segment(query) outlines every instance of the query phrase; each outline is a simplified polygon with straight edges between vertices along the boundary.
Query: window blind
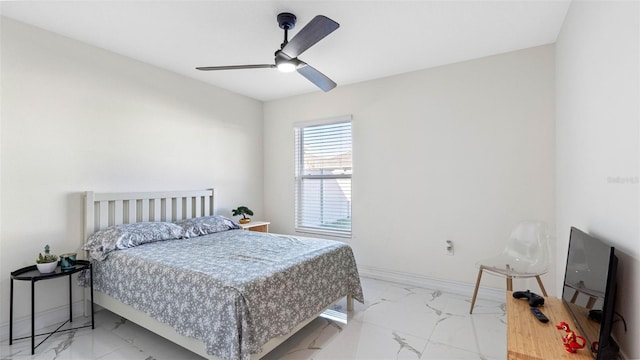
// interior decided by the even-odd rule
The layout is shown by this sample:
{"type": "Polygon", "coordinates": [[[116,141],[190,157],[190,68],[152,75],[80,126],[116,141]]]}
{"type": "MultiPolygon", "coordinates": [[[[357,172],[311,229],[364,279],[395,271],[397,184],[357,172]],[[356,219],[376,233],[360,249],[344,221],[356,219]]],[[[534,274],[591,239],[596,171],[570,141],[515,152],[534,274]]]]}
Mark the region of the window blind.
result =
{"type": "Polygon", "coordinates": [[[295,204],[295,223],[296,231],[351,237],[352,136],[351,121],[296,127],[295,132],[295,181],[296,185],[295,204]]]}

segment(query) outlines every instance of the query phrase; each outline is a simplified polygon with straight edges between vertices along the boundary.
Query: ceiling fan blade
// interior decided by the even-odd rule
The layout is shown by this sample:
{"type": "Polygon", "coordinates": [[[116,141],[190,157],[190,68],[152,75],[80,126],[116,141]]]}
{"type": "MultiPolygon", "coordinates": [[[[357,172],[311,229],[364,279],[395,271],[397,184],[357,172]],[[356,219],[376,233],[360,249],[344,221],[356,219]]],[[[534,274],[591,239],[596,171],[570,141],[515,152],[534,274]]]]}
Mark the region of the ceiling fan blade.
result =
{"type": "Polygon", "coordinates": [[[329,18],[322,15],[319,15],[315,17],[303,28],[286,44],[282,50],[284,53],[293,58],[297,57],[309,48],[334,31],[339,28],[339,24],[329,18]]]}
{"type": "Polygon", "coordinates": [[[298,73],[299,73],[325,92],[327,92],[331,90],[337,86],[337,84],[329,78],[314,68],[303,62],[302,61],[297,69],[298,73]]]}
{"type": "Polygon", "coordinates": [[[267,64],[258,64],[256,65],[240,65],[222,66],[200,67],[196,67],[197,70],[205,71],[222,70],[227,70],[248,69],[271,68],[275,68],[276,66],[277,65],[267,64]]]}

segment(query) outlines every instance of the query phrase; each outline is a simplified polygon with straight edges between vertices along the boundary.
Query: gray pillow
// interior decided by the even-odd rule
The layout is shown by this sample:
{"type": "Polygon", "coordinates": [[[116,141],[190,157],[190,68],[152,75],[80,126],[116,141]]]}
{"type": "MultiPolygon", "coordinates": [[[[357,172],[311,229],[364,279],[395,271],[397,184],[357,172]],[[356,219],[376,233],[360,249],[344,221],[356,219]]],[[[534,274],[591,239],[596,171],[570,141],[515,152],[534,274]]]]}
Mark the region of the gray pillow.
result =
{"type": "Polygon", "coordinates": [[[119,249],[129,248],[148,243],[158,241],[174,239],[178,239],[183,237],[183,228],[171,222],[140,222],[140,223],[116,225],[96,232],[90,236],[83,249],[89,251],[91,258],[101,261],[107,258],[108,254],[119,249]]]}
{"type": "Polygon", "coordinates": [[[229,219],[219,215],[210,216],[188,219],[177,221],[174,223],[182,227],[183,231],[183,236],[186,238],[194,237],[235,229],[239,229],[239,225],[229,219]]]}

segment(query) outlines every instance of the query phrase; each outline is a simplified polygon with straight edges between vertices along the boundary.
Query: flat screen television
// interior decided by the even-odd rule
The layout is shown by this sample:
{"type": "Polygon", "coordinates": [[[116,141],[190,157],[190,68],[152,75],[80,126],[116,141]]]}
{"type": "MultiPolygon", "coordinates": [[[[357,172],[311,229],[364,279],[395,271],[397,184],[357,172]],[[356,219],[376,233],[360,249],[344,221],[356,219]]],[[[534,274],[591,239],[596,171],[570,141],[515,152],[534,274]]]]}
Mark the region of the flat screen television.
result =
{"type": "Polygon", "coordinates": [[[600,360],[617,359],[618,347],[610,336],[614,317],[614,312],[616,285],[617,259],[614,248],[572,226],[570,235],[562,298],[577,327],[574,331],[586,339],[585,351],[590,351],[594,358],[600,360]]]}

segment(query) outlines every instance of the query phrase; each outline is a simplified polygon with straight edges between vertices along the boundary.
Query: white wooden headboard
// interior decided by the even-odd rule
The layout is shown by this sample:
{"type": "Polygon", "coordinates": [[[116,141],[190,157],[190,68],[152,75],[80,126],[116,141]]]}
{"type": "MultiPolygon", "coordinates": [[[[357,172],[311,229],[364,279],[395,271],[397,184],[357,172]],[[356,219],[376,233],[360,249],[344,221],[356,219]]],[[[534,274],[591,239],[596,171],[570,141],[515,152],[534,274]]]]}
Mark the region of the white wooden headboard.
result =
{"type": "Polygon", "coordinates": [[[90,191],[85,192],[84,221],[84,241],[96,231],[114,225],[152,221],[171,221],[213,215],[214,211],[214,189],[206,190],[184,191],[122,193],[98,193],[90,191]]]}

